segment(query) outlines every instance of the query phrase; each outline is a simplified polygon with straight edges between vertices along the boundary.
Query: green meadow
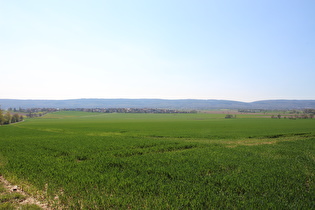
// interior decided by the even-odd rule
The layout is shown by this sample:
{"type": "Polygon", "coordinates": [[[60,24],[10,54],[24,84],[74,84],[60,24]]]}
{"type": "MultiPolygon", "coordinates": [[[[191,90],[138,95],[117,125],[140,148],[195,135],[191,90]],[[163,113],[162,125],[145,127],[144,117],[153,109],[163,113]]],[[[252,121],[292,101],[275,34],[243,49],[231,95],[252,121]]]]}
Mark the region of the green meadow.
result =
{"type": "Polygon", "coordinates": [[[53,112],[40,118],[27,119],[23,122],[0,127],[0,174],[13,183],[20,186],[27,192],[38,199],[47,202],[53,208],[88,209],[217,209],[311,209],[315,207],[315,119],[299,119],[295,120],[263,118],[243,115],[239,118],[224,119],[225,114],[134,114],[70,112],[53,112]]]}

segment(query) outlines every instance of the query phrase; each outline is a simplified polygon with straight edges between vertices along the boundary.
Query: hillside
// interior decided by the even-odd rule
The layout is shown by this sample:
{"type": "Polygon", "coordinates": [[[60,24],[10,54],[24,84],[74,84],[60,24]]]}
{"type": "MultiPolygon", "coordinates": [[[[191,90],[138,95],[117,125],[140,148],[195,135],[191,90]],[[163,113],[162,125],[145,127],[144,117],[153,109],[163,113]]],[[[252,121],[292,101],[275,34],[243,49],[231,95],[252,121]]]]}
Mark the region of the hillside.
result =
{"type": "Polygon", "coordinates": [[[33,108],[37,107],[54,108],[120,108],[152,108],[175,109],[194,109],[198,110],[209,109],[294,109],[315,108],[315,100],[267,100],[251,102],[250,103],[237,101],[225,100],[200,100],[188,99],[176,100],[154,99],[82,99],[60,100],[29,100],[7,99],[0,99],[0,104],[2,109],[13,108],[33,108]]]}

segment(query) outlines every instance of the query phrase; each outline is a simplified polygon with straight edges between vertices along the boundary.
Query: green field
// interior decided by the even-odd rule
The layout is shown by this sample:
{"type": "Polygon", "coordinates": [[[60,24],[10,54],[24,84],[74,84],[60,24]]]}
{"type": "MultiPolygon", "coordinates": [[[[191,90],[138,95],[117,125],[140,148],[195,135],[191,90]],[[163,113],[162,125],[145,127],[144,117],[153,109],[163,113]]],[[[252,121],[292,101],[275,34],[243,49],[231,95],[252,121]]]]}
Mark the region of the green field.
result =
{"type": "Polygon", "coordinates": [[[10,181],[20,186],[35,197],[44,200],[54,207],[77,209],[214,209],[220,208],[253,209],[315,209],[315,119],[301,119],[295,120],[246,117],[225,120],[223,114],[133,114],[69,112],[55,112],[40,118],[28,119],[23,122],[0,127],[0,174],[10,181]]]}

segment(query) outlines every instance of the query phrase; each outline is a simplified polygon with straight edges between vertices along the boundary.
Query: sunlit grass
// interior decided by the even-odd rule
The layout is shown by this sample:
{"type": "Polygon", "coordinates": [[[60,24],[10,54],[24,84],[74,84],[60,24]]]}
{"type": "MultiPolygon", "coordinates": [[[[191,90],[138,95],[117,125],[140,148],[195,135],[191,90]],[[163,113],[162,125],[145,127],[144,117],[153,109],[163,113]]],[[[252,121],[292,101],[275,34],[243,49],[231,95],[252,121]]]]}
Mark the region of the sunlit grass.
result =
{"type": "Polygon", "coordinates": [[[87,208],[91,206],[102,209],[119,208],[185,208],[189,209],[216,208],[309,208],[313,205],[315,167],[314,162],[315,147],[314,142],[315,130],[314,132],[315,120],[255,119],[226,119],[208,114],[98,114],[70,112],[52,113],[46,116],[73,116],[60,119],[31,119],[21,124],[0,127],[0,160],[3,164],[0,168],[0,172],[10,178],[14,175],[16,181],[29,185],[48,200],[70,208],[87,208]],[[58,200],[53,200],[58,194],[58,200]]]}

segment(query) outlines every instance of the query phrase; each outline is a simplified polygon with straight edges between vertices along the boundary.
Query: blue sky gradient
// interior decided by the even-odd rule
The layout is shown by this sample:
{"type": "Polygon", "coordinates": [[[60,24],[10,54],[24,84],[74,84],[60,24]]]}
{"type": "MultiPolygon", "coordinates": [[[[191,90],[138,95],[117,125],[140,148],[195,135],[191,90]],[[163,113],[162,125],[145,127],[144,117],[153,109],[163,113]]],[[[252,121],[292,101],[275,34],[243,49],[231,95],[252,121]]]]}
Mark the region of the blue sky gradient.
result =
{"type": "Polygon", "coordinates": [[[62,1],[20,0],[12,1],[0,0],[0,69],[1,81],[0,98],[27,99],[116,98],[211,99],[221,99],[247,101],[270,99],[315,99],[315,1],[310,0],[294,1],[290,0],[238,1],[177,1],[173,0],[145,1],[102,1],[98,0],[90,1],[76,0],[62,1]]]}

